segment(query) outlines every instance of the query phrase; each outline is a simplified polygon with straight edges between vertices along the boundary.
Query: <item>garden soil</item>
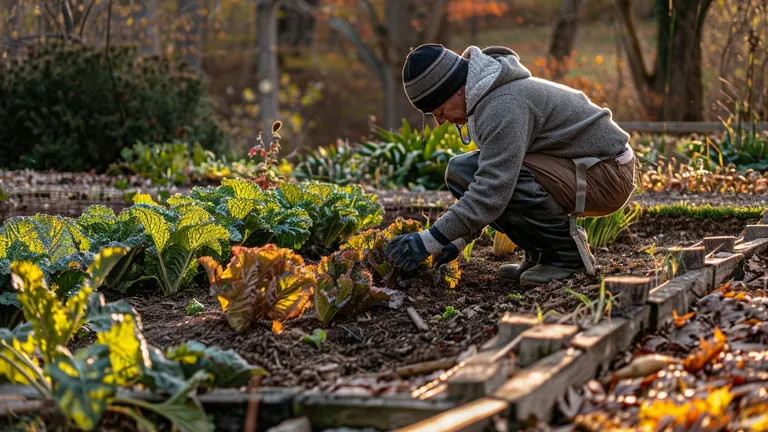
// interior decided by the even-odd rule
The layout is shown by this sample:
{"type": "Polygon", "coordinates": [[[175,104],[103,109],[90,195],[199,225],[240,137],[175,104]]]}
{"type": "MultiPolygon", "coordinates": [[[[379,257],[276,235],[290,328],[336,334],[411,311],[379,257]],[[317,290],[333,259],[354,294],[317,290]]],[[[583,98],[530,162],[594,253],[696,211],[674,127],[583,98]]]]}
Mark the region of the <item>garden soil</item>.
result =
{"type": "MultiPolygon", "coordinates": [[[[497,321],[505,312],[536,313],[537,305],[544,311],[569,312],[579,301],[563,291],[566,286],[594,298],[599,288],[599,278],[580,274],[567,281],[526,289],[496,276],[498,266],[506,262],[519,262],[523,256],[520,251],[500,257],[493,254],[489,239],[485,237],[476,245],[469,263],[464,264],[461,281],[455,289],[435,288],[418,281],[402,291],[406,296],[401,305],[379,304],[353,319],[337,319],[327,325],[319,322],[310,308],[304,316],[287,322],[280,334],[271,333],[270,322],[264,321],[239,334],[230,329],[216,299],[202,286],[167,298],[158,293],[134,294],[124,297],[140,314],[147,342],[162,349],[182,343],[190,339],[236,351],[248,361],[270,371],[262,385],[297,387],[357,395],[382,395],[411,390],[431,379],[440,372],[407,380],[398,378],[393,372],[399,367],[432,360],[449,359],[469,355],[495,334],[497,321]],[[302,341],[303,335],[311,334],[316,327],[327,331],[327,340],[320,350],[302,341]],[[428,333],[418,330],[405,311],[411,305],[429,325],[428,333]],[[194,297],[206,306],[205,312],[193,317],[185,316],[186,303],[194,297]],[[452,306],[461,313],[448,321],[438,318],[446,306],[452,306]]],[[[644,274],[654,269],[651,256],[643,251],[652,245],[657,247],[690,245],[710,235],[739,235],[745,224],[744,220],[705,221],[686,218],[645,218],[631,227],[631,234],[623,234],[614,246],[593,251],[598,262],[598,274],[644,274]]],[[[119,298],[117,293],[108,293],[108,301],[119,298]]]]}

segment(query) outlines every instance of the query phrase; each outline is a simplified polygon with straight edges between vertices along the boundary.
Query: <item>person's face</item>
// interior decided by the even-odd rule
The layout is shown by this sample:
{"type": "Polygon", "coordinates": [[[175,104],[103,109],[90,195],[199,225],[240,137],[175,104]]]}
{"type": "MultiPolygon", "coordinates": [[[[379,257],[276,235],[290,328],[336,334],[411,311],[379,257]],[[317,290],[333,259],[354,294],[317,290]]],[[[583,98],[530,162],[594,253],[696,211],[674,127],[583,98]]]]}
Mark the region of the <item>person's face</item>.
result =
{"type": "Polygon", "coordinates": [[[446,120],[456,125],[465,125],[467,121],[466,110],[465,88],[463,87],[453,95],[443,104],[432,112],[432,114],[438,123],[442,125],[446,120]]]}

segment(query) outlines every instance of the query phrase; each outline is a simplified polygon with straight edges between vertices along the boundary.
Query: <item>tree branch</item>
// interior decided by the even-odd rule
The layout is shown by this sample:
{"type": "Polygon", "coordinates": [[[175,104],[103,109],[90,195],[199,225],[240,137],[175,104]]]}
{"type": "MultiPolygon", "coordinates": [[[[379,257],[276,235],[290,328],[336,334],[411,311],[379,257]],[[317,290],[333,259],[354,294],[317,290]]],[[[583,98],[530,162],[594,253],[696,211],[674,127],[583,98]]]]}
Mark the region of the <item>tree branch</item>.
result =
{"type": "Polygon", "coordinates": [[[440,32],[441,26],[442,25],[445,12],[446,0],[436,0],[436,4],[430,12],[425,27],[425,31],[424,33],[426,42],[434,42],[440,32]]]}
{"type": "Polygon", "coordinates": [[[652,75],[648,73],[645,63],[642,50],[637,31],[631,12],[631,0],[614,0],[614,2],[618,20],[621,25],[621,40],[629,62],[631,73],[638,89],[641,90],[650,86],[652,75]]]}
{"type": "Polygon", "coordinates": [[[332,28],[340,33],[348,39],[357,49],[362,59],[381,82],[383,84],[387,82],[386,71],[386,65],[364,42],[355,28],[353,28],[347,21],[333,16],[328,19],[328,25],[332,28]]]}

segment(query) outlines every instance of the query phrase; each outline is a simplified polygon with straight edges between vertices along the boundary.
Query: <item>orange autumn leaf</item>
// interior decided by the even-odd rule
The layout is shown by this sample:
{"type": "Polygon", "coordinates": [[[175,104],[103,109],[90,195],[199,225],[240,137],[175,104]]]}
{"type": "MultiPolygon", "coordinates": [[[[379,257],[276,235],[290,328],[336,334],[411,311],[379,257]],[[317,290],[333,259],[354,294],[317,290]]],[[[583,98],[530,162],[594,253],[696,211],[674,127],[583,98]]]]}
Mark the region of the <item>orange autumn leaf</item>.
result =
{"type": "Polygon", "coordinates": [[[706,340],[701,337],[700,345],[695,351],[691,352],[683,362],[685,369],[689,372],[693,373],[701,369],[718,355],[724,348],[726,340],[726,336],[720,329],[716,327],[714,333],[714,341],[706,340]]]}
{"type": "Polygon", "coordinates": [[[689,319],[693,317],[695,314],[695,312],[691,312],[686,314],[682,316],[678,316],[677,311],[673,309],[673,312],[674,324],[676,328],[679,328],[685,325],[689,319]]]}
{"type": "Polygon", "coordinates": [[[715,291],[719,292],[724,294],[730,291],[731,286],[731,282],[730,281],[726,283],[717,288],[715,291]]]}

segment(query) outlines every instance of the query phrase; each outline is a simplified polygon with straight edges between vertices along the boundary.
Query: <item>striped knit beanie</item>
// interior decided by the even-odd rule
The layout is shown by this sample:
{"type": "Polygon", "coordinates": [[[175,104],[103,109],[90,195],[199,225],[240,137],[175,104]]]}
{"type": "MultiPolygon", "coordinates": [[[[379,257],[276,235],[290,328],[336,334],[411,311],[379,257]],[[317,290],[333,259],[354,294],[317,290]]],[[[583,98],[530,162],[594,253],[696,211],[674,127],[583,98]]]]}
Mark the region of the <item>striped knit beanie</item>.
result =
{"type": "Polygon", "coordinates": [[[430,113],[442,105],[466,83],[468,68],[468,60],[439,44],[425,44],[411,51],[407,57],[403,69],[403,83],[405,91],[411,103],[418,109],[424,113],[430,113]]]}

